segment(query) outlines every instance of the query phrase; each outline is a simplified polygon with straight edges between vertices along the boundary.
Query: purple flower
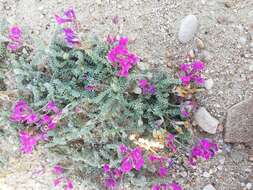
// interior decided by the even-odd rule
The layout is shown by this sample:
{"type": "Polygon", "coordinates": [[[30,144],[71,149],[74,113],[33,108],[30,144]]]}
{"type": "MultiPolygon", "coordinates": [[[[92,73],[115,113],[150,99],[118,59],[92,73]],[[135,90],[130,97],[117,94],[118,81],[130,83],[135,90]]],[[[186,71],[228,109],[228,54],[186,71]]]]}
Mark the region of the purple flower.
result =
{"type": "Polygon", "coordinates": [[[56,105],[54,101],[49,101],[47,105],[47,109],[52,111],[56,113],[60,112],[59,111],[59,109],[56,105]]]}
{"type": "Polygon", "coordinates": [[[134,167],[137,171],[141,171],[140,170],[144,164],[144,160],[142,156],[142,149],[140,147],[136,147],[136,148],[132,150],[128,149],[128,151],[124,153],[125,155],[122,160],[121,163],[121,170],[123,173],[127,173],[130,172],[134,167]]]}
{"type": "Polygon", "coordinates": [[[129,70],[139,61],[139,59],[135,54],[129,53],[127,46],[128,44],[128,38],[121,37],[117,45],[108,52],[107,57],[108,61],[114,65],[112,66],[116,66],[113,64],[118,63],[120,68],[120,69],[117,74],[117,76],[127,78],[129,74],[129,70]]]}
{"type": "Polygon", "coordinates": [[[202,61],[198,60],[197,60],[190,64],[185,63],[180,65],[179,72],[179,76],[181,81],[184,86],[188,86],[191,82],[193,82],[197,85],[203,85],[204,83],[204,78],[201,77],[200,73],[204,68],[204,63],[202,61]]]}
{"type": "Polygon", "coordinates": [[[39,120],[37,115],[35,114],[31,114],[29,115],[25,118],[27,123],[30,124],[37,122],[39,120]]]}
{"type": "Polygon", "coordinates": [[[106,41],[109,45],[113,45],[117,40],[115,36],[108,35],[106,41]]]}
{"type": "Polygon", "coordinates": [[[57,186],[62,182],[63,178],[64,177],[58,177],[60,178],[56,178],[54,181],[54,186],[56,187],[57,186]]]}
{"type": "Polygon", "coordinates": [[[60,175],[63,174],[63,169],[61,165],[59,164],[58,164],[54,166],[53,171],[56,175],[60,175]]]}
{"type": "Polygon", "coordinates": [[[174,135],[173,135],[169,133],[167,137],[166,146],[171,149],[174,153],[178,150],[177,149],[174,143],[175,138],[174,135]]]}
{"type": "Polygon", "coordinates": [[[74,188],[72,180],[68,179],[67,178],[67,183],[64,189],[65,190],[72,190],[74,188]]]}
{"type": "Polygon", "coordinates": [[[22,45],[22,33],[21,28],[17,26],[14,26],[10,28],[9,33],[9,37],[10,41],[7,47],[9,50],[14,52],[18,50],[22,45]]]}
{"type": "Polygon", "coordinates": [[[108,164],[104,164],[103,169],[104,172],[106,173],[110,172],[110,166],[108,164]]]}
{"type": "Polygon", "coordinates": [[[119,149],[120,153],[125,154],[128,150],[128,149],[124,144],[120,144],[119,147],[119,149]]]}
{"type": "Polygon", "coordinates": [[[25,131],[20,131],[19,133],[19,137],[21,146],[20,149],[22,153],[32,153],[32,152],[34,148],[37,144],[37,141],[35,137],[29,135],[29,133],[25,131]]]}
{"type": "Polygon", "coordinates": [[[202,139],[192,148],[191,153],[191,154],[188,160],[189,160],[190,165],[196,165],[197,161],[198,158],[202,158],[206,160],[207,160],[213,157],[218,150],[218,145],[210,140],[208,139],[202,139]]]}
{"type": "Polygon", "coordinates": [[[93,91],[94,91],[95,87],[91,85],[86,85],[85,88],[85,90],[90,92],[93,91]]]}
{"type": "Polygon", "coordinates": [[[152,95],[154,95],[156,91],[155,86],[153,84],[149,84],[147,80],[146,79],[142,79],[137,83],[139,83],[139,87],[141,88],[144,95],[146,95],[148,92],[152,95]]]}
{"type": "Polygon", "coordinates": [[[116,180],[112,178],[107,178],[106,180],[105,178],[105,183],[104,184],[107,189],[114,189],[116,186],[116,180]]]}
{"type": "Polygon", "coordinates": [[[187,118],[189,117],[191,113],[195,111],[197,106],[197,103],[193,101],[184,101],[186,102],[182,102],[180,105],[180,110],[182,117],[187,118]]]}
{"type": "Polygon", "coordinates": [[[170,185],[172,189],[173,190],[182,190],[182,187],[176,183],[175,182],[170,185]]]}
{"type": "Polygon", "coordinates": [[[166,177],[168,174],[168,169],[164,167],[160,167],[159,170],[159,176],[162,177],[166,177]]]}
{"type": "Polygon", "coordinates": [[[68,22],[72,22],[76,20],[76,16],[74,10],[72,9],[68,9],[68,10],[64,12],[64,16],[62,17],[58,15],[55,15],[56,22],[60,25],[68,22]]]}
{"type": "Polygon", "coordinates": [[[182,83],[184,86],[188,86],[189,85],[191,81],[191,77],[189,76],[183,76],[180,78],[182,83]]]}
{"type": "Polygon", "coordinates": [[[160,187],[160,185],[155,184],[153,185],[152,186],[151,190],[161,190],[160,187]]]}
{"type": "Polygon", "coordinates": [[[69,47],[74,47],[76,45],[80,45],[80,41],[76,35],[74,30],[70,28],[64,28],[63,31],[64,31],[65,39],[66,42],[69,47]]]}
{"type": "Polygon", "coordinates": [[[204,63],[202,61],[198,60],[197,60],[193,62],[191,66],[194,72],[195,70],[195,72],[198,71],[202,71],[204,68],[204,63]]]}

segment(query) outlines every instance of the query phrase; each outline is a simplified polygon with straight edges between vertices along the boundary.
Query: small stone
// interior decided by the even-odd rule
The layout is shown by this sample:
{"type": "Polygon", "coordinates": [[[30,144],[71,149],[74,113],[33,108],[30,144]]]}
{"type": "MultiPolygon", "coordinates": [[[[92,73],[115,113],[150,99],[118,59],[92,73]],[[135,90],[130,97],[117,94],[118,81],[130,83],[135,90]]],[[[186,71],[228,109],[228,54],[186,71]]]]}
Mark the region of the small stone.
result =
{"type": "Polygon", "coordinates": [[[218,165],[217,168],[220,172],[223,168],[223,166],[222,165],[218,165]]]}
{"type": "Polygon", "coordinates": [[[225,7],[230,8],[231,8],[233,4],[232,3],[231,1],[225,1],[224,3],[225,7]]]}
{"type": "Polygon", "coordinates": [[[253,162],[253,155],[249,156],[249,161],[252,162],[253,162]]]}
{"type": "Polygon", "coordinates": [[[186,43],[193,39],[197,31],[198,25],[198,21],[195,15],[189,15],[182,19],[178,35],[179,41],[182,43],[186,43]]]}
{"type": "Polygon", "coordinates": [[[205,190],[217,190],[212,186],[214,185],[209,184],[207,185],[202,189],[205,190]]]}
{"type": "Polygon", "coordinates": [[[218,155],[218,157],[219,163],[223,165],[225,162],[225,157],[221,155],[218,155]]]}
{"type": "Polygon", "coordinates": [[[194,50],[190,50],[188,54],[191,59],[194,59],[195,57],[195,55],[194,50]]]}
{"type": "Polygon", "coordinates": [[[197,38],[196,40],[196,44],[198,49],[204,49],[205,47],[203,41],[201,39],[197,38]]]}
{"type": "Polygon", "coordinates": [[[211,175],[207,172],[204,172],[203,175],[204,177],[209,178],[210,176],[211,175]]]}
{"type": "Polygon", "coordinates": [[[204,107],[200,107],[196,112],[194,115],[194,118],[197,124],[206,132],[211,134],[215,134],[216,132],[217,126],[218,128],[219,121],[210,115],[210,114],[204,107]]]}
{"type": "Polygon", "coordinates": [[[227,117],[225,127],[224,141],[230,143],[250,143],[252,146],[253,138],[253,124],[252,126],[253,120],[253,98],[252,98],[245,100],[233,106],[229,109],[227,113],[227,117]]]}
{"type": "Polygon", "coordinates": [[[239,40],[239,42],[243,45],[245,45],[247,41],[248,40],[244,37],[240,37],[239,40]]]}
{"type": "Polygon", "coordinates": [[[252,184],[251,183],[247,183],[246,185],[246,189],[251,190],[252,188],[252,184]]]}
{"type": "Polygon", "coordinates": [[[181,173],[181,175],[183,178],[187,177],[188,173],[187,175],[187,171],[186,173],[185,171],[181,173]]]}
{"type": "Polygon", "coordinates": [[[133,93],[137,94],[141,94],[142,92],[141,88],[140,88],[137,86],[136,86],[133,91],[133,93]]]}
{"type": "Polygon", "coordinates": [[[211,90],[214,84],[214,81],[211,79],[207,79],[209,80],[205,80],[204,86],[207,90],[211,90]]]}
{"type": "Polygon", "coordinates": [[[253,65],[252,63],[249,67],[249,71],[253,71],[253,65]]]}

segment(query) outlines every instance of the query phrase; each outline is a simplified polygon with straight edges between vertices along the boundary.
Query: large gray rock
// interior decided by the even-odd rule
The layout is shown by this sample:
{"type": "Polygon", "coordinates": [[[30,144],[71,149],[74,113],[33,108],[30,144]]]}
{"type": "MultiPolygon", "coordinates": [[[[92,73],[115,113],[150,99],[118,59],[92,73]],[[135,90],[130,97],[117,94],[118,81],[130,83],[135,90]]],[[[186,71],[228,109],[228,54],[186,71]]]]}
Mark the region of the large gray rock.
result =
{"type": "Polygon", "coordinates": [[[253,98],[249,99],[241,102],[233,106],[228,110],[227,114],[227,118],[225,126],[225,133],[224,138],[225,142],[232,143],[246,143],[253,142],[253,98]]]}
{"type": "Polygon", "coordinates": [[[182,19],[181,24],[179,30],[178,37],[180,42],[182,43],[186,43],[191,40],[192,40],[194,36],[196,33],[198,26],[198,21],[195,15],[189,15],[182,19]]]}
{"type": "Polygon", "coordinates": [[[217,126],[218,128],[219,121],[210,115],[210,114],[204,107],[200,107],[196,112],[194,115],[194,118],[197,124],[206,132],[211,134],[215,134],[216,132],[217,126]]]}

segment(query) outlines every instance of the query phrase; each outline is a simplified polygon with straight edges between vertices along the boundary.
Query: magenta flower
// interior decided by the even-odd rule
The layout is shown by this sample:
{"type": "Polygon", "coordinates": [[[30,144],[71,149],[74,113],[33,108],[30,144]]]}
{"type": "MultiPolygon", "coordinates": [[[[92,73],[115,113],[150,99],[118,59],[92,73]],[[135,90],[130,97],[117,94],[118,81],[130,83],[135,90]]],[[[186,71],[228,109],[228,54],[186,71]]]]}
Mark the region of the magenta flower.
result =
{"type": "Polygon", "coordinates": [[[128,150],[128,149],[124,144],[120,144],[119,146],[119,150],[121,154],[125,154],[128,150]]]}
{"type": "Polygon", "coordinates": [[[201,73],[199,72],[203,71],[204,67],[204,63],[202,61],[198,60],[197,60],[192,63],[186,64],[188,63],[181,64],[179,68],[179,76],[181,81],[184,86],[188,86],[192,82],[196,84],[197,85],[203,85],[204,83],[204,78],[201,77],[201,73]]]}
{"type": "Polygon", "coordinates": [[[170,185],[172,189],[173,190],[182,190],[182,187],[176,183],[175,182],[170,185]]]}
{"type": "Polygon", "coordinates": [[[10,116],[10,120],[14,122],[27,122],[29,124],[34,123],[39,120],[38,119],[37,115],[33,113],[33,111],[24,100],[19,100],[14,106],[12,109],[11,115],[10,116]]]}
{"type": "Polygon", "coordinates": [[[104,172],[106,173],[110,172],[110,166],[108,164],[104,164],[103,169],[104,172]]]}
{"type": "Polygon", "coordinates": [[[76,20],[76,16],[74,10],[72,9],[68,9],[68,10],[64,12],[64,16],[62,17],[58,15],[55,15],[56,22],[60,25],[66,23],[70,22],[74,22],[76,20]]]}
{"type": "Polygon", "coordinates": [[[28,132],[24,131],[20,131],[19,134],[20,146],[21,144],[20,151],[23,153],[32,153],[32,152],[34,148],[37,144],[37,141],[35,137],[31,136],[28,132]]]}
{"type": "Polygon", "coordinates": [[[113,64],[118,63],[120,68],[120,69],[117,74],[117,76],[127,78],[129,74],[130,69],[139,61],[139,59],[135,54],[129,53],[127,45],[128,45],[128,38],[121,37],[117,45],[112,49],[108,52],[107,57],[108,61],[114,65],[111,65],[115,67],[115,65],[113,64]]]}
{"type": "Polygon", "coordinates": [[[165,167],[160,167],[159,170],[159,176],[162,177],[166,177],[168,174],[168,169],[165,167]]]}
{"type": "Polygon", "coordinates": [[[54,166],[53,171],[56,175],[60,175],[63,174],[63,169],[61,165],[59,164],[58,164],[54,166]]]}
{"type": "Polygon", "coordinates": [[[208,160],[214,157],[214,156],[218,150],[218,145],[212,141],[208,139],[202,139],[192,148],[190,158],[189,156],[189,160],[188,158],[190,164],[193,165],[193,166],[197,164],[197,162],[198,158],[203,158],[204,160],[208,160]]]}
{"type": "Polygon", "coordinates": [[[156,91],[155,86],[153,84],[149,84],[147,80],[146,79],[143,79],[139,80],[139,86],[142,90],[143,94],[146,95],[147,93],[151,93],[149,94],[154,95],[156,91]]]}
{"type": "Polygon", "coordinates": [[[180,108],[181,116],[185,118],[191,117],[190,116],[190,114],[194,112],[196,110],[197,104],[195,101],[184,101],[186,102],[183,102],[180,104],[180,108]]]}
{"type": "Polygon", "coordinates": [[[76,35],[74,30],[70,28],[64,28],[63,31],[64,31],[65,39],[66,42],[69,47],[74,47],[76,45],[80,45],[80,41],[76,35]]]}
{"type": "Polygon", "coordinates": [[[86,85],[85,88],[85,90],[90,92],[93,91],[94,91],[95,87],[91,85],[86,85]]]}
{"type": "Polygon", "coordinates": [[[114,36],[108,35],[106,41],[109,45],[113,45],[117,40],[118,39],[114,36]]]}
{"type": "Polygon", "coordinates": [[[128,152],[124,153],[125,155],[122,160],[121,163],[121,170],[123,173],[127,173],[130,172],[134,167],[137,171],[141,171],[140,170],[144,164],[144,160],[142,156],[142,149],[138,147],[134,148],[136,149],[130,150],[129,148],[128,152]]]}
{"type": "Polygon", "coordinates": [[[114,189],[116,187],[116,183],[117,183],[115,179],[111,178],[107,178],[106,180],[105,178],[105,183],[104,184],[107,189],[114,189]]]}
{"type": "Polygon", "coordinates": [[[67,183],[64,189],[65,190],[72,190],[74,188],[72,180],[68,179],[67,178],[67,183]]]}
{"type": "Polygon", "coordinates": [[[56,178],[54,181],[54,186],[56,187],[57,186],[62,182],[63,178],[64,177],[58,177],[60,178],[56,178]]]}
{"type": "Polygon", "coordinates": [[[7,47],[9,50],[14,52],[18,50],[22,45],[22,33],[21,28],[17,26],[14,26],[10,28],[9,33],[9,37],[10,41],[8,45],[7,46],[7,47]]]}
{"type": "Polygon", "coordinates": [[[54,101],[49,101],[47,105],[47,109],[56,113],[58,113],[60,111],[58,107],[56,105],[54,101]]]}
{"type": "Polygon", "coordinates": [[[197,60],[193,62],[191,66],[194,72],[195,70],[195,72],[198,71],[202,71],[204,68],[204,63],[202,61],[198,60],[197,60]]]}
{"type": "Polygon", "coordinates": [[[178,150],[177,149],[174,143],[175,138],[174,135],[173,135],[169,133],[167,137],[166,146],[171,149],[174,153],[178,150]]]}

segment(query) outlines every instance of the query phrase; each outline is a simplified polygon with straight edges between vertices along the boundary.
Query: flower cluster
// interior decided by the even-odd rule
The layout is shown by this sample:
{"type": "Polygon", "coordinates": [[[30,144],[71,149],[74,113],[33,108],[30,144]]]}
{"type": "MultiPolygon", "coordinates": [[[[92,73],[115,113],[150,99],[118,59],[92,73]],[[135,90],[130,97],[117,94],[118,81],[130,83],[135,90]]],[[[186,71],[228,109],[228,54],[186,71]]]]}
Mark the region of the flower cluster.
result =
{"type": "Polygon", "coordinates": [[[17,26],[14,26],[9,29],[9,38],[10,42],[8,43],[7,47],[9,50],[14,52],[18,50],[22,45],[22,33],[21,28],[17,26]]]}
{"type": "Polygon", "coordinates": [[[119,150],[120,148],[120,152],[123,156],[123,157],[121,161],[121,167],[120,167],[122,172],[124,173],[128,173],[129,172],[134,168],[139,172],[144,164],[144,160],[142,154],[142,149],[139,147],[135,147],[137,148],[131,149],[127,148],[124,144],[121,144],[119,150]]]}
{"type": "Polygon", "coordinates": [[[195,101],[189,100],[188,101],[182,102],[180,105],[180,112],[182,117],[186,118],[190,117],[191,113],[192,113],[196,110],[197,106],[197,103],[195,101]]]}
{"type": "Polygon", "coordinates": [[[159,156],[152,154],[151,153],[148,157],[148,161],[149,160],[151,164],[156,165],[154,166],[158,167],[158,173],[160,177],[166,177],[168,174],[169,170],[173,165],[173,161],[170,159],[165,157],[159,156]]]}
{"type": "Polygon", "coordinates": [[[72,180],[65,176],[63,174],[64,171],[61,165],[59,164],[58,164],[54,166],[53,171],[53,172],[57,177],[54,181],[54,185],[55,187],[61,185],[59,184],[64,184],[64,190],[72,190],[74,188],[72,180]]]}
{"type": "Polygon", "coordinates": [[[174,182],[175,183],[167,184],[156,184],[152,186],[151,190],[182,190],[182,187],[176,183],[174,182]]]}
{"type": "MultiPolygon", "coordinates": [[[[64,36],[65,36],[65,40],[69,47],[74,47],[76,45],[80,45],[80,41],[77,36],[74,30],[74,29],[68,27],[64,27],[66,28],[63,28],[64,36]]],[[[71,23],[75,22],[76,18],[76,17],[75,13],[73,9],[67,9],[69,10],[65,11],[63,17],[59,16],[60,15],[55,15],[55,17],[57,24],[61,25],[67,23],[71,23]]]]}
{"type": "Polygon", "coordinates": [[[174,145],[175,137],[175,136],[169,133],[167,136],[166,143],[166,147],[170,149],[170,151],[171,149],[174,154],[177,150],[177,148],[175,144],[174,145]]]}
{"type": "Polygon", "coordinates": [[[150,95],[154,95],[156,91],[155,86],[153,84],[149,84],[147,80],[143,79],[141,80],[139,80],[139,86],[142,90],[142,93],[145,95],[149,93],[150,95]]]}
{"type": "Polygon", "coordinates": [[[203,85],[204,83],[204,78],[201,77],[201,73],[200,73],[204,68],[204,63],[202,61],[198,60],[195,61],[191,63],[185,63],[180,65],[179,72],[180,79],[182,83],[184,86],[188,86],[191,82],[195,83],[197,85],[203,85]]]}
{"type": "Polygon", "coordinates": [[[104,182],[104,186],[108,189],[115,189],[117,185],[117,182],[123,177],[123,173],[120,169],[116,168],[112,168],[107,164],[106,163],[103,167],[103,171],[107,176],[104,182]]]}
{"type": "Polygon", "coordinates": [[[32,153],[32,152],[34,148],[34,146],[38,145],[37,144],[37,140],[36,137],[30,135],[28,132],[24,131],[20,131],[19,133],[20,145],[21,143],[20,151],[23,153],[28,153],[26,154],[32,153]]]}
{"type": "Polygon", "coordinates": [[[25,122],[29,124],[36,123],[34,122],[38,121],[38,117],[34,112],[28,105],[24,100],[19,100],[13,108],[10,117],[11,121],[16,122],[25,122]]]}
{"type": "Polygon", "coordinates": [[[197,164],[197,160],[198,158],[202,158],[206,160],[210,160],[209,159],[214,157],[218,150],[218,145],[209,139],[202,139],[192,148],[190,157],[189,158],[189,163],[194,166],[197,164]]]}
{"type": "Polygon", "coordinates": [[[115,67],[114,63],[118,63],[120,68],[120,69],[117,74],[117,76],[127,78],[129,74],[129,70],[139,61],[139,58],[134,54],[129,52],[128,49],[128,38],[126,37],[121,37],[118,42],[117,45],[110,50],[107,55],[108,61],[113,64],[114,68],[115,67]]]}
{"type": "Polygon", "coordinates": [[[48,102],[48,103],[44,109],[43,108],[44,114],[42,115],[38,115],[40,114],[34,112],[24,100],[19,100],[14,106],[11,113],[10,118],[11,122],[19,122],[31,125],[32,129],[32,131],[39,130],[38,134],[33,136],[28,133],[29,132],[24,131],[20,131],[19,136],[20,137],[21,151],[23,153],[31,153],[34,148],[39,140],[43,141],[47,140],[47,132],[56,128],[57,123],[61,115],[61,111],[56,105],[53,101],[48,102]]]}

